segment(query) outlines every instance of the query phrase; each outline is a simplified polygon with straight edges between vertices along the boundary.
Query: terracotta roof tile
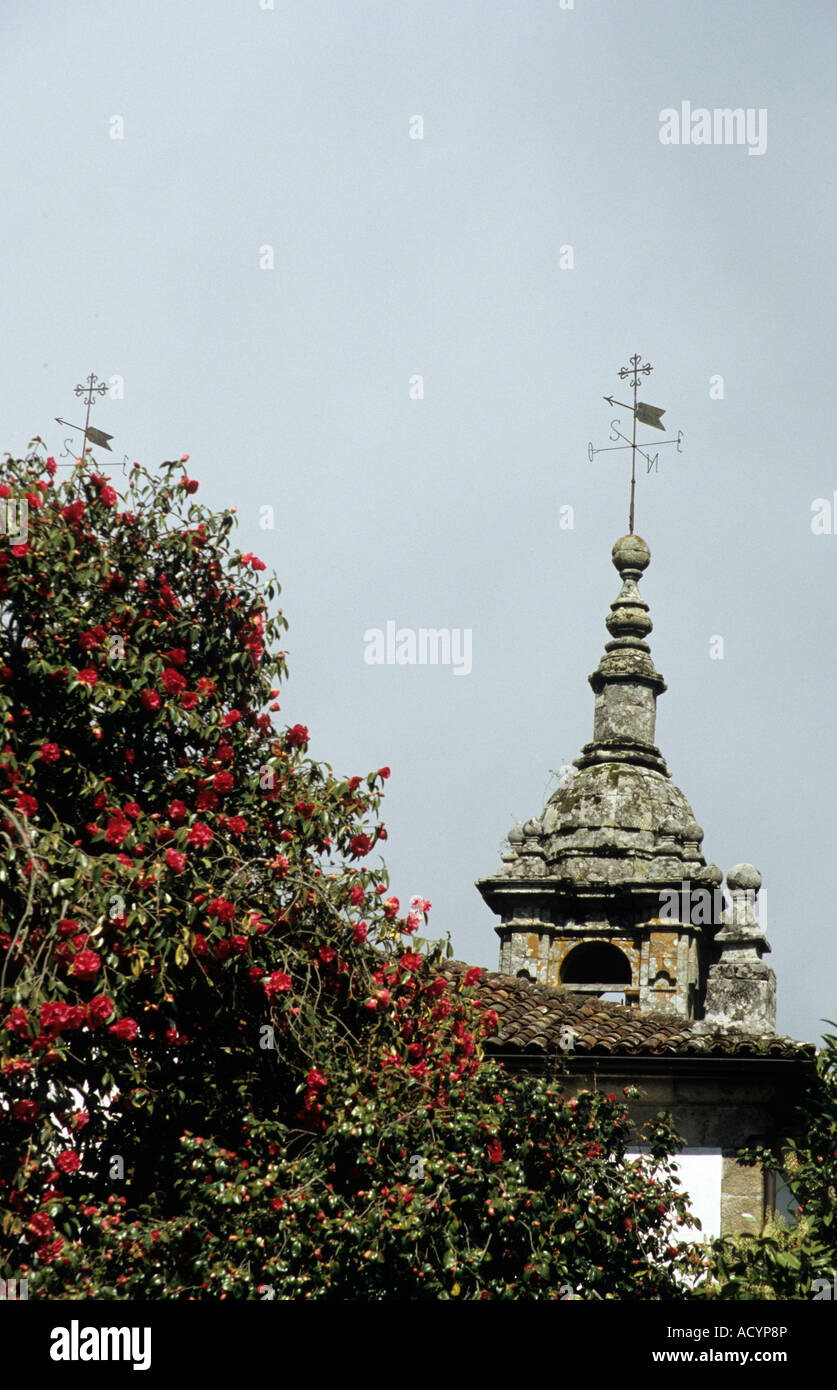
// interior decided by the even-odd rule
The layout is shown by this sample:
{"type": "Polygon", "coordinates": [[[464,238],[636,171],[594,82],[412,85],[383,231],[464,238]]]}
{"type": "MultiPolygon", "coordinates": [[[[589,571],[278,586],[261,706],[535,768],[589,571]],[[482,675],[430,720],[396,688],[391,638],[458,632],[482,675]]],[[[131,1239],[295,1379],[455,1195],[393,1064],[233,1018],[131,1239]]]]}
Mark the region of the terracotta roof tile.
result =
{"type": "MultiPolygon", "coordinates": [[[[498,1015],[499,1031],[485,1044],[488,1052],[542,1053],[548,1051],[565,1051],[560,1046],[561,1029],[574,1029],[572,1053],[697,1056],[769,1056],[779,1058],[803,1059],[815,1056],[815,1046],[776,1035],[765,1037],[726,1032],[704,1033],[680,1017],[657,1012],[640,1012],[637,1008],[601,1000],[485,970],[472,995],[487,1009],[493,1009],[498,1015]]],[[[447,961],[442,970],[453,980],[472,967],[461,961],[447,961]]]]}

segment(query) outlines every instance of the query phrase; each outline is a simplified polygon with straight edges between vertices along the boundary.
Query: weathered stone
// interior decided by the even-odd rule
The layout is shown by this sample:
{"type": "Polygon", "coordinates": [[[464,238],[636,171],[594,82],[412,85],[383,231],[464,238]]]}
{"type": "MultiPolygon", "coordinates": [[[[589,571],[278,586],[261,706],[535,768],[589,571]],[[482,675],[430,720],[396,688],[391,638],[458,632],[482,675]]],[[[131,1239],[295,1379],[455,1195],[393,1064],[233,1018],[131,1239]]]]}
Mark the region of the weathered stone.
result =
{"type": "Polygon", "coordinates": [[[674,785],[655,740],[656,698],[667,690],[645,640],[654,625],[637,583],[651,558],[647,544],[632,534],[617,541],[611,555],[623,584],[606,620],[611,639],[589,683],[595,695],[593,739],[574,762],[575,772],[554,791],[541,815],[513,828],[498,873],[476,884],[487,903],[500,916],[501,970],[587,995],[616,990],[639,1009],[663,1010],[689,1020],[704,1020],[705,1030],[729,1027],[758,1034],[771,1032],[775,1022],[775,979],[760,957],[770,949],[751,911],[762,878],[752,866],[738,864],[726,878],[732,902],[722,924],[687,910],[677,921],[664,920],[663,904],[686,887],[715,889],[723,880],[719,870],[702,857],[703,833],[684,794],[674,785]],[[538,922],[537,949],[532,948],[528,923],[538,922]],[[599,978],[605,968],[612,978],[599,978]]]}

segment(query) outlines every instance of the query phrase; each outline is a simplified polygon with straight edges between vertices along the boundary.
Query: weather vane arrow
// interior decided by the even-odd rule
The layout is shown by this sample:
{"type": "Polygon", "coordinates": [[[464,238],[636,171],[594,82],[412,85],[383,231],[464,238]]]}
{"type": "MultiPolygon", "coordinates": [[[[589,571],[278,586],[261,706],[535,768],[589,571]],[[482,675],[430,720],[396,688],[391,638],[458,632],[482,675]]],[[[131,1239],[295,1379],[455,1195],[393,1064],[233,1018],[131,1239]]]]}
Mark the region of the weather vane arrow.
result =
{"type": "Polygon", "coordinates": [[[113,436],[88,425],[87,427],[77,426],[58,417],[54,417],[57,423],[69,428],[81,431],[90,442],[110,451],[110,445],[108,442],[113,436]]]}
{"type": "MultiPolygon", "coordinates": [[[[638,423],[664,431],[666,427],[661,422],[666,410],[638,400],[637,395],[640,377],[650,375],[653,369],[650,363],[643,363],[639,354],[631,357],[629,366],[620,369],[618,375],[623,381],[630,378],[629,383],[633,390],[633,405],[619,401],[612,396],[603,397],[612,407],[616,406],[631,411],[633,418],[632,438],[628,439],[618,428],[619,420],[611,422],[611,440],[621,439],[623,443],[596,449],[588,442],[588,458],[592,461],[597,453],[627,448],[631,449],[632,459],[629,523],[629,533],[634,534],[636,475],[636,454],[640,454],[647,464],[647,473],[658,466],[658,454],[652,456],[636,442],[636,428],[638,423]]],[[[657,442],[660,446],[673,443],[677,445],[678,452],[682,452],[683,430],[678,430],[676,438],[657,442]]]]}
{"type": "Polygon", "coordinates": [[[666,413],[664,409],[653,406],[643,402],[637,402],[635,407],[616,400],[611,396],[602,397],[612,406],[617,405],[626,409],[634,411],[637,422],[652,426],[664,431],[666,427],[660,423],[662,416],[666,413]]]}

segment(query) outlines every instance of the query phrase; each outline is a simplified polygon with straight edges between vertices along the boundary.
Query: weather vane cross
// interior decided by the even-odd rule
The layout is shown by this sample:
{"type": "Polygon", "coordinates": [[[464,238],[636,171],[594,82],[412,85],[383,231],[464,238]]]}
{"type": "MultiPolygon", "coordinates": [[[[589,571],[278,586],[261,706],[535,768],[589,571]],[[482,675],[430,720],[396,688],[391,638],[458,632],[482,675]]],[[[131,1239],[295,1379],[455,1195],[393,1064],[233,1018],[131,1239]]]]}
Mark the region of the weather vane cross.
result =
{"type": "MultiPolygon", "coordinates": [[[[629,535],[634,533],[636,477],[636,456],[638,452],[646,462],[648,472],[658,467],[658,454],[651,455],[637,443],[636,435],[638,422],[665,432],[665,427],[660,421],[666,410],[637,400],[640,376],[649,376],[653,369],[649,363],[643,363],[640,355],[631,356],[629,366],[620,368],[618,374],[621,380],[626,381],[633,391],[633,405],[618,401],[612,396],[602,397],[612,406],[617,405],[631,411],[633,419],[632,436],[630,440],[618,427],[620,423],[618,419],[611,422],[611,440],[622,439],[623,443],[596,449],[588,442],[588,457],[591,463],[597,453],[627,448],[631,448],[631,479],[629,525],[629,535]]],[[[680,454],[684,431],[678,430],[676,438],[658,441],[659,445],[675,443],[680,454]]]]}

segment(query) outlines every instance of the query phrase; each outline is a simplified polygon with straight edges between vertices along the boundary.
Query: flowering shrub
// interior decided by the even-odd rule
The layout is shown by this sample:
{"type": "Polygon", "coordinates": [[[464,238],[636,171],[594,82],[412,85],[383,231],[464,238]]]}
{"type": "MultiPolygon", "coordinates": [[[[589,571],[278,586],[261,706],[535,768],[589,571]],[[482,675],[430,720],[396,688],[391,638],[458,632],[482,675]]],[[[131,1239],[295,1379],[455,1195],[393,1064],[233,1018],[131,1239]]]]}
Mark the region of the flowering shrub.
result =
{"type": "MultiPolygon", "coordinates": [[[[405,914],[369,857],[386,832],[377,817],[388,768],[343,781],[308,757],[308,727],[277,728],[285,619],[267,609],[279,587],[256,556],[233,549],[231,511],[213,515],[193,501],[198,485],[173,461],[154,476],[134,464],[126,498],[82,460],[58,487],[54,462],[35,452],[0,469],[11,497],[36,494],[26,547],[0,539],[0,1069],[4,1082],[0,1110],[0,1275],[27,1278],[33,1297],[393,1297],[673,1296],[684,1260],[671,1234],[686,1209],[666,1178],[624,1165],[625,1106],[595,1094],[566,1105],[552,1082],[506,1078],[482,1059],[482,1043],[497,1023],[478,1006],[479,970],[451,979],[441,972],[442,951],[417,937],[430,905],[417,899],[405,914]]],[[[651,1138],[657,1158],[671,1149],[672,1137],[663,1124],[651,1138]]]]}

